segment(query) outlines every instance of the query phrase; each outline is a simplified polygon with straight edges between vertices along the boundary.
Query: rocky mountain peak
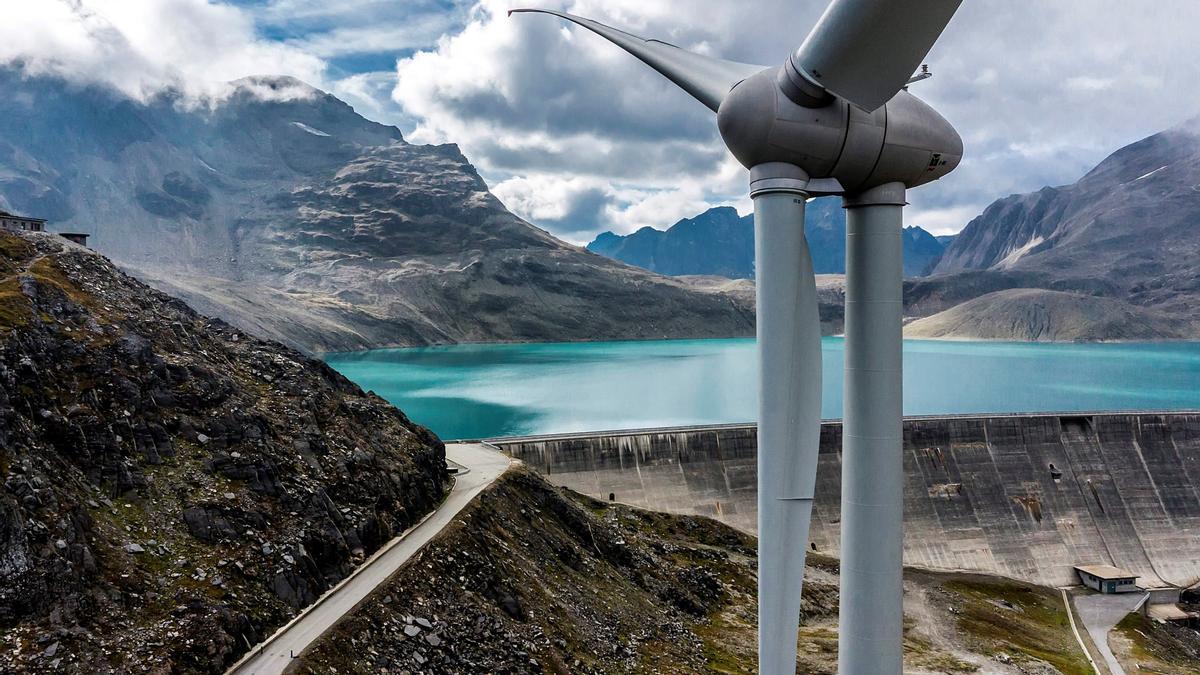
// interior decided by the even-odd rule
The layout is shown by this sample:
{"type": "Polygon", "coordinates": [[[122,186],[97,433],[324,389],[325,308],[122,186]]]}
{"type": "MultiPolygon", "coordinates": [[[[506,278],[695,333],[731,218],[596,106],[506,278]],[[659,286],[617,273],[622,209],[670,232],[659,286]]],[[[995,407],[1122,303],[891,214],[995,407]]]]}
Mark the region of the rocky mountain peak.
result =
{"type": "Polygon", "coordinates": [[[1092,312],[1113,321],[1066,321],[1064,333],[1079,339],[1106,339],[1131,335],[1183,337],[1194,335],[1200,290],[1195,271],[1200,246],[1200,117],[1116,150],[1076,183],[1003,198],[992,204],[954,239],[935,269],[935,275],[989,274],[996,284],[1010,287],[1015,278],[1025,285],[1051,291],[1086,291],[1086,296],[1017,294],[1001,297],[994,294],[965,309],[962,317],[941,317],[940,331],[950,319],[964,326],[963,316],[982,317],[994,311],[998,315],[984,320],[1009,325],[1033,309],[1033,299],[1052,298],[1060,319],[1069,316],[1068,304],[1077,317],[1092,312]],[[1107,297],[1111,302],[1101,303],[1092,295],[1107,297]],[[1141,333],[1127,326],[1141,325],[1141,333]]]}
{"type": "Polygon", "coordinates": [[[237,81],[235,93],[212,107],[178,105],[168,97],[142,104],[110,91],[69,86],[60,81],[0,70],[0,183],[0,203],[11,210],[50,218],[50,229],[91,233],[91,244],[139,276],[205,310],[262,335],[315,351],[464,341],[581,339],[743,335],[754,331],[744,306],[719,294],[705,292],[584,253],[507,212],[456,145],[428,146],[406,144],[398,129],[365,119],[345,103],[290,77],[255,77],[237,81]]]}
{"type": "Polygon", "coordinates": [[[1191,294],[1189,267],[1200,244],[1200,138],[1196,134],[1197,119],[1118,149],[1073,185],[1045,188],[1033,193],[1009,196],[992,204],[958,235],[935,270],[940,274],[964,270],[1017,270],[1047,273],[1058,279],[1104,279],[1137,294],[1139,303],[1171,302],[1172,293],[1164,290],[1167,285],[1191,294]]]}
{"type": "Polygon", "coordinates": [[[300,99],[310,99],[327,96],[328,94],[297,78],[291,76],[269,75],[256,75],[240,78],[229,83],[235,90],[256,96],[263,100],[269,100],[282,101],[300,99]]]}

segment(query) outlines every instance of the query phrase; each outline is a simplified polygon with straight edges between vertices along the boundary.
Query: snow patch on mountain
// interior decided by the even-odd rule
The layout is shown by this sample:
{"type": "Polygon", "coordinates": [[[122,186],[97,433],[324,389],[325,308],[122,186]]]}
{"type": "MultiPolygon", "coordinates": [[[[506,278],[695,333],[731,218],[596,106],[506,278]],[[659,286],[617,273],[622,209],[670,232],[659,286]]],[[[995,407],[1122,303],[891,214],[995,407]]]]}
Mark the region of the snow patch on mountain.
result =
{"type": "Polygon", "coordinates": [[[1009,269],[1028,253],[1039,245],[1044,242],[1043,236],[1036,236],[1022,246],[1012,251],[996,265],[1001,269],[1009,269]]]}
{"type": "Polygon", "coordinates": [[[331,137],[331,135],[301,122],[297,121],[293,121],[292,124],[304,131],[315,136],[324,137],[331,137]]]}

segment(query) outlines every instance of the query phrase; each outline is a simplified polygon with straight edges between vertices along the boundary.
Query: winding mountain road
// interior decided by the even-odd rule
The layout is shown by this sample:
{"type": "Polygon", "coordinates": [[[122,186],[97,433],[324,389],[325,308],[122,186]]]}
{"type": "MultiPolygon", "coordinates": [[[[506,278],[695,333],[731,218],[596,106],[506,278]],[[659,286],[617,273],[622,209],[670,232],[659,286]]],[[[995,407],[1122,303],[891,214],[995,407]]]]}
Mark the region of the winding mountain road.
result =
{"type": "Polygon", "coordinates": [[[370,558],[353,573],[265,641],[253,649],[228,671],[227,675],[272,675],[283,673],[294,660],[342,618],[350,613],[376,588],[384,583],[416,553],[452,521],[461,510],[505,472],[514,463],[510,458],[483,444],[447,444],[447,460],[465,468],[456,477],[455,484],[444,502],[421,522],[388,544],[370,558]]]}

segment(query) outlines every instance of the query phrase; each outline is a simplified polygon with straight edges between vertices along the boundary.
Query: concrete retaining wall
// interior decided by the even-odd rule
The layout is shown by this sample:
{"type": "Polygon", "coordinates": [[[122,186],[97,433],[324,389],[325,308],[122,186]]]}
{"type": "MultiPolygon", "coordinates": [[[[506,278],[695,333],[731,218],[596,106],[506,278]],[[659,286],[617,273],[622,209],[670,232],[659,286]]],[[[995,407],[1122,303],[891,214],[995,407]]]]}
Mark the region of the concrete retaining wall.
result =
{"type": "Polygon", "coordinates": [[[1180,603],[1182,590],[1178,588],[1164,588],[1162,589],[1155,589],[1148,592],[1146,604],[1150,605],[1173,604],[1180,603]]]}
{"type": "MultiPolygon", "coordinates": [[[[914,418],[905,421],[905,559],[908,564],[936,569],[981,571],[1053,586],[1078,583],[1072,566],[1083,564],[1109,564],[1138,573],[1142,585],[1191,585],[1200,579],[1200,413],[1119,414],[914,418]]],[[[618,501],[654,510],[711,516],[750,533],[756,527],[756,436],[754,426],[728,426],[501,439],[492,442],[559,484],[603,500],[613,493],[618,501]]],[[[837,554],[840,536],[841,425],[833,422],[823,424],[815,509],[811,538],[819,550],[837,554]]]]}

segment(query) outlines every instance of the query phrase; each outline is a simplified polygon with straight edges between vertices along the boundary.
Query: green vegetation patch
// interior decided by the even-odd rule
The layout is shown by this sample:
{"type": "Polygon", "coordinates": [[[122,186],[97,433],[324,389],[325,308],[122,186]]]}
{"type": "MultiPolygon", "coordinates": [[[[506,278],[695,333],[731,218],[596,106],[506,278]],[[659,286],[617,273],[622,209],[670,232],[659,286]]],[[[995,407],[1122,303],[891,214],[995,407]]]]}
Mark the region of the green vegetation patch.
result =
{"type": "Polygon", "coordinates": [[[30,301],[21,291],[18,278],[14,275],[0,280],[0,331],[7,332],[28,325],[29,321],[32,316],[32,305],[30,301]]]}
{"type": "Polygon", "coordinates": [[[1066,675],[1089,675],[1093,671],[1073,635],[1068,617],[1059,594],[1051,589],[1010,581],[995,581],[980,577],[952,579],[943,584],[942,588],[958,596],[958,626],[982,653],[994,656],[1005,653],[1015,661],[1034,660],[1048,663],[1066,675]]]}
{"type": "MultiPolygon", "coordinates": [[[[0,234],[0,331],[8,331],[30,325],[36,315],[33,300],[24,293],[22,287],[23,283],[32,282],[42,291],[61,294],[66,299],[93,312],[97,309],[95,299],[72,282],[53,254],[35,258],[36,250],[30,244],[19,237],[11,234],[0,234]]],[[[54,319],[43,312],[40,318],[48,322],[54,319]]]]}
{"type": "Polygon", "coordinates": [[[0,274],[9,272],[20,267],[22,263],[30,259],[33,255],[33,248],[19,236],[9,233],[0,232],[0,274]]]}
{"type": "Polygon", "coordinates": [[[29,267],[28,274],[39,284],[44,287],[49,286],[55,288],[76,304],[93,309],[95,302],[91,295],[79,289],[67,276],[55,258],[51,257],[45,257],[33,262],[29,267]]]}
{"type": "Polygon", "coordinates": [[[21,291],[17,275],[34,253],[29,244],[16,235],[0,232],[0,331],[7,331],[27,325],[31,314],[31,302],[21,291]]]}

